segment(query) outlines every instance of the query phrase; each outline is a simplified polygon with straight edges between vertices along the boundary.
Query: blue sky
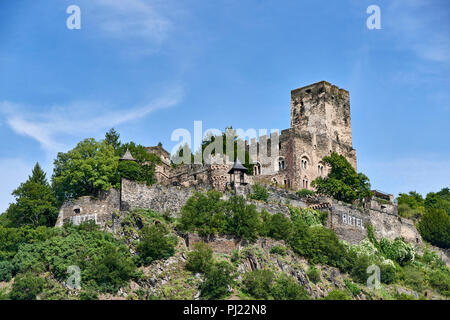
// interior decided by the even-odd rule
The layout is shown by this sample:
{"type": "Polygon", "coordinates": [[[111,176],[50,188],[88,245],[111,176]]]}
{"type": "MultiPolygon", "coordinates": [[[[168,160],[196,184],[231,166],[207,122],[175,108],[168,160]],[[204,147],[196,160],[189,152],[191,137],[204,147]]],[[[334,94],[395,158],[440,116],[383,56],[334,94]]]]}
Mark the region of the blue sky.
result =
{"type": "Polygon", "coordinates": [[[350,91],[353,139],[358,159],[358,170],[368,174],[374,188],[395,194],[415,190],[424,194],[450,185],[450,3],[446,0],[342,0],[338,1],[186,0],[182,1],[110,0],[2,0],[0,7],[0,213],[12,202],[11,191],[26,179],[36,161],[41,163],[50,177],[56,152],[69,150],[85,137],[102,138],[107,130],[114,126],[120,133],[123,141],[133,140],[144,145],[156,145],[160,140],[169,151],[176,143],[169,140],[172,131],[180,127],[193,131],[193,120],[203,120],[203,128],[249,128],[286,129],[290,123],[290,90],[319,81],[325,80],[350,91]],[[81,9],[81,30],[66,29],[66,7],[76,3],[81,9]],[[381,8],[381,30],[367,30],[367,7],[373,3],[381,8]]]}

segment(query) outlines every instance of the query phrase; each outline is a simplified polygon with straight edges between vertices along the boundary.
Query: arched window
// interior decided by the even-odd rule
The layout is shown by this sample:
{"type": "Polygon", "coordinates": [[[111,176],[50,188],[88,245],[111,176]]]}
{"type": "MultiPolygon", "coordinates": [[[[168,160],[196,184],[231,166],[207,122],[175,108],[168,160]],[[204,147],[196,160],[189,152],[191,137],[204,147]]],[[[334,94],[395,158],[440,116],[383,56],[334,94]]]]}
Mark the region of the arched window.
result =
{"type": "Polygon", "coordinates": [[[305,176],[302,181],[302,185],[303,189],[308,189],[308,178],[305,176]]]}
{"type": "Polygon", "coordinates": [[[318,167],[318,174],[319,176],[323,176],[324,171],[324,167],[323,164],[319,164],[318,167]]]}
{"type": "Polygon", "coordinates": [[[254,175],[261,175],[261,164],[258,162],[257,162],[254,167],[254,175]]]}
{"type": "Polygon", "coordinates": [[[301,161],[301,165],[302,169],[306,170],[308,166],[308,159],[306,157],[302,157],[301,161]]]}
{"type": "Polygon", "coordinates": [[[274,166],[274,170],[277,171],[281,171],[285,169],[285,161],[284,157],[280,157],[275,161],[274,166]]]}

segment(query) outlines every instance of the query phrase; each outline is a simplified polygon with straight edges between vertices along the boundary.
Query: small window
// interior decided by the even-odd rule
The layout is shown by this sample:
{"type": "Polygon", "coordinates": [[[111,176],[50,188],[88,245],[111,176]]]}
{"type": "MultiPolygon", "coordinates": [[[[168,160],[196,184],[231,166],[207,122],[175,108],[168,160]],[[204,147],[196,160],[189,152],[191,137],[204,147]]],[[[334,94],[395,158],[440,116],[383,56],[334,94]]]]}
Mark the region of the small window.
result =
{"type": "Polygon", "coordinates": [[[306,158],[303,158],[301,161],[302,168],[305,170],[307,169],[308,161],[306,158]]]}
{"type": "Polygon", "coordinates": [[[260,163],[257,163],[254,167],[254,175],[261,175],[261,167],[260,163]]]}
{"type": "Polygon", "coordinates": [[[74,211],[75,214],[80,214],[81,213],[81,209],[79,208],[75,208],[74,211]]]}
{"type": "Polygon", "coordinates": [[[193,177],[196,182],[197,179],[197,175],[195,174],[194,173],[193,177]]]}
{"type": "Polygon", "coordinates": [[[285,160],[282,158],[281,157],[278,161],[278,166],[280,171],[285,169],[285,160]]]}

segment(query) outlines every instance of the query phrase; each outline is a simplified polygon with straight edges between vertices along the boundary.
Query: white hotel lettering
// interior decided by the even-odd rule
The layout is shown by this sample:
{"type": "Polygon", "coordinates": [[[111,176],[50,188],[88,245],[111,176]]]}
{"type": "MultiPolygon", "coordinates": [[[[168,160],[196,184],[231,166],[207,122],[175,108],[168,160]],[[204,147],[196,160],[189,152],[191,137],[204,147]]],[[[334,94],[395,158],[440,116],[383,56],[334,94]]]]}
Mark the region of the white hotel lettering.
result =
{"type": "Polygon", "coordinates": [[[344,214],[342,214],[342,223],[343,223],[354,226],[359,227],[363,229],[364,229],[362,221],[362,219],[350,215],[344,214]]]}

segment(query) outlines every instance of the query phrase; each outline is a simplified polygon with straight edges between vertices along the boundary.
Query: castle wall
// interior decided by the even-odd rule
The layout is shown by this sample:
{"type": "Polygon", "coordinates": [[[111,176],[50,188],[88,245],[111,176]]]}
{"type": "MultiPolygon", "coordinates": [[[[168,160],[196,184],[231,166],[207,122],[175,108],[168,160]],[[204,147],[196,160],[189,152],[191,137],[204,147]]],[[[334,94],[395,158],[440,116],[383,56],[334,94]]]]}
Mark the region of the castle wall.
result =
{"type": "Polygon", "coordinates": [[[121,210],[126,211],[130,211],[137,208],[149,209],[163,213],[167,212],[173,215],[179,214],[181,208],[192,195],[193,194],[193,190],[189,188],[170,186],[165,186],[157,184],[150,186],[125,179],[122,179],[121,204],[121,210]]]}
{"type": "Polygon", "coordinates": [[[75,225],[78,225],[82,222],[90,220],[94,220],[98,224],[102,224],[109,219],[109,216],[114,212],[120,210],[120,191],[111,188],[108,192],[101,192],[98,198],[87,196],[81,197],[77,199],[67,201],[61,206],[57,220],[56,226],[61,226],[66,223],[71,222],[75,225]]]}

